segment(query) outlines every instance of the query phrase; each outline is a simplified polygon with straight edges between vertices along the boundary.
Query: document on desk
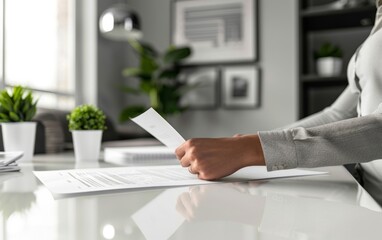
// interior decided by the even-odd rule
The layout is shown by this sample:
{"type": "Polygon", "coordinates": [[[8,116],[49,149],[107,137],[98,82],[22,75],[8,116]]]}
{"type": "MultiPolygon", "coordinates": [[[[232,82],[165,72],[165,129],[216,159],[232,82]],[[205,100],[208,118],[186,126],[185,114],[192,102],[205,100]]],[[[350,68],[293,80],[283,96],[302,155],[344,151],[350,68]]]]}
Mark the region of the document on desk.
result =
{"type": "Polygon", "coordinates": [[[106,168],[84,169],[61,170],[55,171],[35,171],[34,173],[40,180],[51,192],[55,197],[75,195],[87,193],[97,193],[124,189],[129,190],[133,190],[163,187],[170,187],[194,185],[211,184],[226,182],[230,182],[258,180],[277,178],[303,176],[325,174],[321,172],[302,170],[297,169],[267,172],[266,167],[262,166],[256,166],[244,168],[229,176],[219,181],[206,181],[198,179],[196,175],[190,174],[187,169],[177,165],[171,165],[168,166],[132,167],[106,168]]]}

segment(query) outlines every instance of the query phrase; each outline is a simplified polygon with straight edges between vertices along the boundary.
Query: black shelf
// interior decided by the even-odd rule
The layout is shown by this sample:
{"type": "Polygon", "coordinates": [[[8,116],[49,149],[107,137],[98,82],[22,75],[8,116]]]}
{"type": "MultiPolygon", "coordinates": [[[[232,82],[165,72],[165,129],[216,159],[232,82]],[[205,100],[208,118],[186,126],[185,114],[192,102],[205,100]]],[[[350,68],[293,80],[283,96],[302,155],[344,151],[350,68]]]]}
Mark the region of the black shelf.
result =
{"type": "Polygon", "coordinates": [[[302,26],[305,31],[309,31],[330,30],[337,29],[350,28],[365,27],[372,26],[374,23],[376,8],[371,6],[361,7],[345,9],[324,11],[304,10],[301,14],[301,18],[303,22],[302,26]]]}
{"type": "Polygon", "coordinates": [[[302,75],[300,79],[302,83],[320,83],[324,84],[331,83],[342,83],[347,84],[347,78],[345,75],[335,76],[325,77],[327,76],[311,75],[302,75]]]}
{"type": "Polygon", "coordinates": [[[368,5],[366,6],[357,7],[353,7],[338,9],[325,9],[317,7],[312,7],[301,11],[300,15],[305,18],[316,17],[327,17],[333,15],[350,15],[357,14],[365,12],[368,13],[372,12],[375,13],[376,9],[375,5],[368,5]]]}
{"type": "Polygon", "coordinates": [[[375,6],[371,5],[339,9],[323,9],[320,7],[312,7],[321,5],[328,2],[323,0],[299,0],[300,13],[299,14],[299,80],[299,116],[302,118],[321,110],[332,104],[335,100],[342,92],[348,84],[345,72],[346,64],[349,60],[356,49],[367,37],[374,22],[376,10],[375,6]],[[338,46],[342,49],[344,54],[343,59],[343,74],[339,76],[329,77],[325,77],[314,74],[316,70],[315,62],[313,52],[326,42],[330,42],[338,46]]]}

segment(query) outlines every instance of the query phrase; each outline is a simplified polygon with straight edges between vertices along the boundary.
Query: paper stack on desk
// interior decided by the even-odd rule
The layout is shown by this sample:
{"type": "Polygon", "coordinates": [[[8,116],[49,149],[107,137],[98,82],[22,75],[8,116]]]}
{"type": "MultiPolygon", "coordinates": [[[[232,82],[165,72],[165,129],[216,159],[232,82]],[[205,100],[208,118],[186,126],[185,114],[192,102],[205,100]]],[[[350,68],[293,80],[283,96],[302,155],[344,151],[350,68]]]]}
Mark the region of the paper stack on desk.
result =
{"type": "Polygon", "coordinates": [[[134,165],[147,164],[174,164],[178,163],[178,161],[174,152],[174,151],[165,146],[146,146],[144,147],[106,147],[104,150],[104,161],[110,163],[125,165],[134,164],[134,165]]]}
{"type": "Polygon", "coordinates": [[[19,171],[20,169],[16,162],[19,159],[23,156],[23,152],[19,151],[15,152],[0,152],[0,173],[9,172],[19,171]]]}
{"type": "Polygon", "coordinates": [[[179,163],[175,154],[175,149],[186,140],[161,116],[152,108],[151,108],[137,117],[130,119],[132,120],[148,132],[158,140],[163,143],[164,146],[139,147],[113,148],[105,148],[104,157],[105,162],[126,165],[130,164],[139,165],[170,165],[179,163]]]}

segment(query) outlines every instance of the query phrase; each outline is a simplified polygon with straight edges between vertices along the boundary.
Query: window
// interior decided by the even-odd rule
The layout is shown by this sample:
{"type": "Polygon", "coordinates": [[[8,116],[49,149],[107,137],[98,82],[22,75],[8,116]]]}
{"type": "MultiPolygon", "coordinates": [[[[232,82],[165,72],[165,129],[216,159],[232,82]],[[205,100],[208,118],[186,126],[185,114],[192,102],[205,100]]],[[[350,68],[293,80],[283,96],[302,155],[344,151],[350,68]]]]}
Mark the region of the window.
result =
{"type": "Polygon", "coordinates": [[[75,73],[74,50],[75,32],[74,25],[75,13],[74,0],[3,0],[3,5],[0,9],[4,13],[0,30],[1,38],[3,42],[0,51],[2,62],[0,70],[0,75],[3,86],[23,85],[32,89],[39,98],[39,107],[47,108],[64,109],[68,110],[75,106],[75,73]]]}

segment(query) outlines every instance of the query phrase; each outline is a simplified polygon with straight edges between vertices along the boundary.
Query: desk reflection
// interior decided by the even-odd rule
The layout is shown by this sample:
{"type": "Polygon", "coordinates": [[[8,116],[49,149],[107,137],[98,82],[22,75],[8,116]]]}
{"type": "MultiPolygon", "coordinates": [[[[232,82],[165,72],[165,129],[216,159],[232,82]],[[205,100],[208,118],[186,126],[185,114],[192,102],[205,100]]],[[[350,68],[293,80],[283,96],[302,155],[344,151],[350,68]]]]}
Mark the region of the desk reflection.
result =
{"type": "MultiPolygon", "coordinates": [[[[303,187],[297,184],[292,194],[283,193],[283,188],[286,182],[269,182],[263,183],[254,182],[250,183],[224,184],[216,186],[209,185],[189,187],[189,190],[179,195],[176,209],[188,221],[182,226],[187,233],[187,239],[204,239],[203,235],[198,237],[198,231],[193,227],[202,222],[206,226],[211,225],[211,231],[232,231],[224,228],[224,221],[233,221],[240,226],[252,226],[252,237],[248,234],[241,239],[247,239],[251,237],[259,239],[337,239],[379,239],[382,234],[382,229],[378,237],[370,233],[370,229],[381,229],[382,219],[382,214],[357,205],[359,195],[355,195],[345,203],[340,203],[327,198],[317,197],[315,190],[319,190],[327,189],[328,193],[335,194],[330,189],[324,186],[320,189],[309,187],[310,191],[302,190],[310,184],[305,182],[303,187]],[[301,189],[300,194],[296,189],[301,189]]],[[[288,189],[294,188],[288,183],[288,189]]]]}
{"type": "MultiPolygon", "coordinates": [[[[331,170],[332,176],[322,176],[236,183],[223,183],[186,187],[148,190],[84,196],[58,200],[54,200],[49,191],[37,181],[32,172],[33,168],[24,167],[22,172],[0,178],[1,188],[0,199],[2,239],[151,239],[244,239],[351,239],[379,239],[382,234],[382,216],[378,207],[371,204],[363,205],[371,197],[352,179],[339,177],[344,170],[338,168],[331,170]]],[[[59,168],[54,164],[53,169],[59,168]]],[[[43,168],[49,168],[44,164],[43,168]]]]}

